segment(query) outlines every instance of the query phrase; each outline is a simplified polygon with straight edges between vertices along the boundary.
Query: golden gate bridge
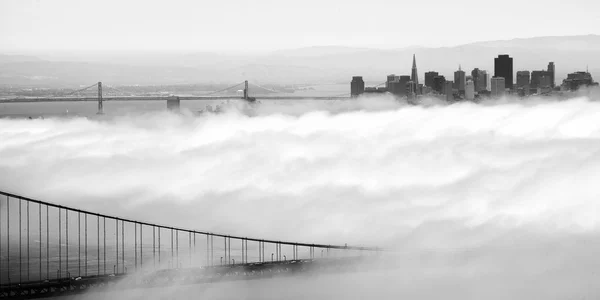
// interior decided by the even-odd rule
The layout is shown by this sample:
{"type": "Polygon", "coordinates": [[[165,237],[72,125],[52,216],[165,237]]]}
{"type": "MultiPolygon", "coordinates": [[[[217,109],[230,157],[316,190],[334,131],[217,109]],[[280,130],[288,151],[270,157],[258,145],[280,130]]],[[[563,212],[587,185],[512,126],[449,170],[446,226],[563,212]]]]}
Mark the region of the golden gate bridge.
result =
{"type": "Polygon", "coordinates": [[[197,284],[228,280],[258,279],[313,270],[343,270],[357,261],[370,257],[374,257],[383,250],[375,247],[320,244],[266,239],[207,232],[118,217],[55,204],[0,191],[0,298],[26,299],[57,296],[101,290],[108,287],[134,288],[139,287],[156,287],[179,284],[197,284]],[[118,285],[126,277],[127,285],[118,285]]]}

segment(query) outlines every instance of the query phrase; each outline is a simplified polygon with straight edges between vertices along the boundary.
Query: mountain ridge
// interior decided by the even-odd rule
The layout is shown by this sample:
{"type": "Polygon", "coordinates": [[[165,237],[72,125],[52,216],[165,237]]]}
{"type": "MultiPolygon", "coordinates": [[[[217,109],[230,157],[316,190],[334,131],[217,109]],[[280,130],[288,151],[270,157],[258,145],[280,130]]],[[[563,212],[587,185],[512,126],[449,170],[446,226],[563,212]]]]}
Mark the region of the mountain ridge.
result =
{"type": "Polygon", "coordinates": [[[321,82],[341,82],[349,80],[353,76],[361,75],[368,81],[383,81],[388,74],[409,75],[412,63],[412,55],[416,54],[419,73],[422,81],[425,71],[436,70],[451,80],[459,65],[468,73],[475,67],[485,70],[493,76],[493,58],[500,54],[509,54],[514,58],[515,66],[514,71],[545,69],[549,61],[555,61],[557,70],[557,80],[561,80],[567,73],[584,69],[589,65],[592,70],[600,69],[600,35],[592,35],[522,38],[498,41],[485,41],[449,47],[409,47],[393,49],[335,46],[320,46],[299,48],[249,55],[202,52],[179,54],[162,54],[142,53],[138,55],[97,57],[86,61],[85,56],[78,54],[79,61],[50,61],[45,58],[27,55],[0,55],[0,84],[56,84],[69,85],[84,84],[88,81],[109,81],[113,84],[129,84],[224,83],[232,83],[247,79],[263,83],[294,84],[321,82]]]}

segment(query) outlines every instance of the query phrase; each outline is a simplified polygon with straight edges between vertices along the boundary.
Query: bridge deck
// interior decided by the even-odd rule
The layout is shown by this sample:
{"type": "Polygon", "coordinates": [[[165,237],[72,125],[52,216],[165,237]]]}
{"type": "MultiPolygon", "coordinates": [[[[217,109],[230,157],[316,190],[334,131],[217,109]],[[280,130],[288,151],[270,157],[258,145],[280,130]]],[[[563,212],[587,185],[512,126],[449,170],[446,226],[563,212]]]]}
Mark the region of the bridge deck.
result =
{"type": "Polygon", "coordinates": [[[69,295],[87,292],[101,292],[109,288],[118,289],[153,288],[166,286],[200,284],[229,281],[261,279],[291,275],[313,271],[328,272],[342,272],[348,270],[357,263],[364,260],[360,257],[339,259],[301,260],[280,261],[264,263],[251,263],[212,267],[180,269],[164,269],[148,273],[114,274],[29,282],[20,284],[5,284],[0,286],[0,298],[13,299],[31,299],[69,295]]]}
{"type": "MultiPolygon", "coordinates": [[[[98,97],[42,97],[40,98],[22,98],[0,99],[0,103],[37,103],[60,102],[98,102],[98,97]]],[[[258,100],[347,100],[352,98],[346,97],[334,96],[330,97],[326,96],[317,96],[313,97],[305,96],[260,96],[255,98],[258,100]]],[[[174,96],[120,96],[116,97],[103,97],[101,101],[162,101],[173,100],[174,96]]],[[[192,101],[227,100],[244,100],[238,96],[178,96],[179,100],[192,101]]]]}

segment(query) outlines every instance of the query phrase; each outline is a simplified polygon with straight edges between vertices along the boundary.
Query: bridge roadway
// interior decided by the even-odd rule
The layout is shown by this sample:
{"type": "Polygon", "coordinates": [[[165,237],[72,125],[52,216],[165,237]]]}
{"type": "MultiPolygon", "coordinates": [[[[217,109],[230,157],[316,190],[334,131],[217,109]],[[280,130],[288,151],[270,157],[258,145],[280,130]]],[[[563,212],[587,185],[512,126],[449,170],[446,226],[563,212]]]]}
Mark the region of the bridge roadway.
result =
{"type": "Polygon", "coordinates": [[[227,281],[250,280],[287,276],[310,272],[331,273],[347,272],[359,267],[357,263],[371,261],[363,257],[345,257],[347,258],[313,259],[300,259],[296,260],[255,263],[198,268],[176,269],[164,269],[145,274],[135,273],[129,274],[125,273],[94,276],[74,277],[17,284],[8,284],[0,285],[0,298],[9,299],[31,299],[73,295],[88,292],[103,292],[109,289],[116,290],[143,288],[156,288],[165,286],[203,284],[227,281]]]}
{"type": "MultiPolygon", "coordinates": [[[[188,100],[225,100],[244,99],[237,96],[116,96],[114,97],[103,97],[101,101],[161,101],[174,100],[178,99],[187,101],[188,100]]],[[[0,103],[26,103],[59,102],[97,102],[99,101],[98,97],[37,97],[35,98],[22,98],[0,99],[0,103]]],[[[313,97],[303,96],[261,96],[256,98],[256,100],[347,100],[351,99],[350,97],[336,96],[317,96],[313,97]]]]}

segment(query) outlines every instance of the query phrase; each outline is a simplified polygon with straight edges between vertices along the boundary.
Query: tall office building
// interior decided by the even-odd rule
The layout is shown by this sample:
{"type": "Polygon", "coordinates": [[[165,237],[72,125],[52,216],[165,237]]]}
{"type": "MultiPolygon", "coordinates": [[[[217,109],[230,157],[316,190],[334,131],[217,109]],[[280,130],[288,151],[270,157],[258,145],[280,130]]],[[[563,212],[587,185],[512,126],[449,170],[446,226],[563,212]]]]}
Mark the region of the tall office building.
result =
{"type": "Polygon", "coordinates": [[[487,90],[487,83],[489,79],[486,71],[476,68],[472,70],[471,74],[473,82],[475,87],[475,91],[478,92],[487,90]]]}
{"type": "Polygon", "coordinates": [[[530,72],[528,71],[518,71],[517,74],[517,78],[516,87],[520,96],[525,96],[529,95],[530,91],[530,72]]]}
{"type": "Polygon", "coordinates": [[[401,97],[406,95],[406,87],[402,85],[401,85],[399,81],[394,81],[389,84],[389,87],[387,91],[397,96],[401,96],[401,97]]]}
{"type": "Polygon", "coordinates": [[[432,88],[434,87],[434,79],[436,76],[440,76],[438,72],[430,71],[425,73],[425,86],[432,88]]]}
{"type": "Polygon", "coordinates": [[[365,88],[365,84],[362,77],[360,76],[353,76],[351,83],[351,95],[352,97],[356,97],[363,93],[364,93],[365,88]]]}
{"type": "Polygon", "coordinates": [[[401,76],[395,76],[393,81],[389,82],[389,87],[387,91],[397,96],[404,97],[411,93],[416,93],[416,87],[412,82],[410,76],[406,75],[401,76]]]}
{"type": "Polygon", "coordinates": [[[414,84],[417,85],[419,84],[418,75],[418,73],[416,63],[416,57],[413,53],[413,61],[411,77],[411,82],[412,80],[414,84]]]}
{"type": "Polygon", "coordinates": [[[539,71],[535,71],[531,72],[531,79],[530,84],[531,88],[547,88],[551,87],[552,75],[551,73],[545,70],[537,70],[539,71]]]}
{"type": "Polygon", "coordinates": [[[530,85],[530,72],[528,71],[518,71],[517,74],[517,88],[523,88],[530,85]]]}
{"type": "Polygon", "coordinates": [[[554,62],[550,62],[548,65],[548,70],[547,70],[550,76],[550,85],[553,89],[555,86],[555,66],[554,62]]]}
{"type": "Polygon", "coordinates": [[[479,91],[479,86],[480,74],[480,70],[477,68],[476,68],[471,71],[471,75],[473,82],[475,86],[475,90],[478,91],[479,91]]]}
{"type": "Polygon", "coordinates": [[[581,71],[577,72],[568,74],[566,79],[564,79],[562,85],[564,89],[568,90],[575,91],[582,87],[596,86],[600,85],[594,81],[591,75],[588,71],[581,71]]]}
{"type": "Polygon", "coordinates": [[[413,81],[409,81],[406,85],[406,90],[407,96],[411,99],[412,99],[416,96],[418,92],[417,90],[417,86],[413,81]]]}
{"type": "Polygon", "coordinates": [[[459,92],[459,94],[465,91],[465,72],[461,70],[463,69],[461,67],[459,64],[459,70],[455,72],[454,73],[454,88],[458,90],[459,92]]]}
{"type": "Polygon", "coordinates": [[[442,94],[444,93],[445,85],[446,81],[444,76],[440,75],[436,76],[435,76],[433,80],[433,90],[440,94],[442,94]]]}
{"type": "Polygon", "coordinates": [[[468,100],[474,100],[475,94],[475,85],[473,81],[472,80],[468,80],[465,85],[465,99],[468,100]]]}
{"type": "Polygon", "coordinates": [[[451,81],[446,81],[445,86],[445,90],[444,92],[446,96],[446,100],[449,101],[453,101],[454,99],[453,92],[454,88],[454,83],[451,81]]]}
{"type": "Polygon", "coordinates": [[[406,88],[407,84],[407,83],[411,81],[411,76],[405,75],[401,75],[403,76],[399,76],[399,79],[400,85],[406,88]]]}
{"type": "Polygon", "coordinates": [[[505,81],[506,88],[513,89],[513,59],[508,55],[499,55],[494,61],[494,77],[504,77],[505,81]]]}
{"type": "Polygon", "coordinates": [[[385,86],[388,91],[391,89],[391,83],[397,81],[399,77],[394,74],[391,74],[387,76],[387,78],[385,86]]]}
{"type": "Polygon", "coordinates": [[[491,80],[491,93],[492,97],[502,97],[505,93],[506,86],[505,84],[506,80],[502,77],[493,77],[491,80]]]}
{"type": "Polygon", "coordinates": [[[481,71],[480,84],[481,89],[476,91],[487,91],[488,89],[489,76],[487,72],[488,71],[481,71]]]}

